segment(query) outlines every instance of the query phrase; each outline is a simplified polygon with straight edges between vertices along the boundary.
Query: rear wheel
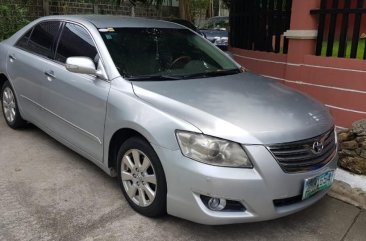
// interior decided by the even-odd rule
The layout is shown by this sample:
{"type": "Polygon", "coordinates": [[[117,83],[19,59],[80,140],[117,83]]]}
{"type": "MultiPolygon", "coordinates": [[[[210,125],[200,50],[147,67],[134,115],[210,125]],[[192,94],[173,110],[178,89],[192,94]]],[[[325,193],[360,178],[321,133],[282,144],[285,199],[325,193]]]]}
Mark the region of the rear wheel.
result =
{"type": "Polygon", "coordinates": [[[9,82],[10,81],[6,81],[3,85],[1,91],[1,96],[2,110],[5,120],[9,127],[16,129],[23,127],[26,123],[22,118],[19,112],[17,101],[12,87],[9,82]]]}
{"type": "Polygon", "coordinates": [[[118,154],[118,179],[123,193],[126,199],[132,208],[143,215],[151,217],[155,217],[163,215],[166,213],[166,192],[167,194],[165,175],[158,156],[148,142],[141,138],[137,137],[133,137],[124,142],[120,148],[118,154]]]}

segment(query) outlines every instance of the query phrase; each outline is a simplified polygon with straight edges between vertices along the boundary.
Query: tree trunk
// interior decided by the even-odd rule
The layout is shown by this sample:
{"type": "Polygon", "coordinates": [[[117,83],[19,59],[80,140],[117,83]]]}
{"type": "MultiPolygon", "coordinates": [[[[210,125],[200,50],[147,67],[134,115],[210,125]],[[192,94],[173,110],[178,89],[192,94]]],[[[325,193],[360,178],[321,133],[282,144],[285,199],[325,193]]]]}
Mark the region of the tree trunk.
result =
{"type": "Polygon", "coordinates": [[[43,5],[43,15],[46,16],[50,15],[49,8],[49,0],[44,0],[42,1],[43,5]]]}
{"type": "Polygon", "coordinates": [[[206,12],[206,18],[210,18],[214,16],[213,0],[210,0],[209,3],[208,8],[206,12]]]}
{"type": "Polygon", "coordinates": [[[179,2],[179,6],[180,18],[185,19],[189,21],[191,21],[191,18],[189,8],[189,0],[180,0],[179,2]]]}

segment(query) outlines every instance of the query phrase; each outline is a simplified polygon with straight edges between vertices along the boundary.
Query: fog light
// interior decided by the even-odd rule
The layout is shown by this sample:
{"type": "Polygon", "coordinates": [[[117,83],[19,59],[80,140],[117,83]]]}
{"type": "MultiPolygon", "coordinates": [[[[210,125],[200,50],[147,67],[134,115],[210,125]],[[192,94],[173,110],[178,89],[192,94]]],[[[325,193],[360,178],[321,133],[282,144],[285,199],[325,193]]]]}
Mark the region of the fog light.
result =
{"type": "Polygon", "coordinates": [[[242,212],[246,211],[246,209],[244,205],[239,201],[211,197],[203,195],[200,195],[201,200],[204,205],[209,209],[213,211],[228,212],[242,212]]]}
{"type": "Polygon", "coordinates": [[[226,201],[225,199],[217,198],[210,198],[208,202],[208,208],[211,210],[215,211],[219,211],[223,210],[226,206],[226,201]]]}

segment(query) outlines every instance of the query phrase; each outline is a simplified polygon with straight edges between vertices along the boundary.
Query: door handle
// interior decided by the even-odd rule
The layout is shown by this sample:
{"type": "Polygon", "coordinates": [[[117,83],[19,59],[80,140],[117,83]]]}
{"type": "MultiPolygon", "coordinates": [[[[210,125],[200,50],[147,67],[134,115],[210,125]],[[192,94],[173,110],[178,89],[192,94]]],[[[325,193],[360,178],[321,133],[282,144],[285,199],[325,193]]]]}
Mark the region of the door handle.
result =
{"type": "Polygon", "coordinates": [[[53,71],[48,71],[44,73],[47,77],[54,79],[55,77],[55,75],[53,71]]]}
{"type": "Polygon", "coordinates": [[[16,59],[17,58],[13,55],[9,55],[9,58],[10,62],[14,62],[16,59]]]}

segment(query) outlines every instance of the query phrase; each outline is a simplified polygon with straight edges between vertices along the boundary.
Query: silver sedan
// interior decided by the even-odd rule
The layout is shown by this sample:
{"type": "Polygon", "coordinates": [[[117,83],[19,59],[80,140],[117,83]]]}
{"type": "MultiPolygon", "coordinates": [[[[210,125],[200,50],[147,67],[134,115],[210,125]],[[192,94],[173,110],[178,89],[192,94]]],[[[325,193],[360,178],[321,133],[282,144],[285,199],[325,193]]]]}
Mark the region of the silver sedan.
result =
{"type": "Polygon", "coordinates": [[[332,183],[337,160],[337,142],[332,118],[324,105],[277,82],[244,71],[234,60],[196,33],[180,25],[164,21],[113,16],[49,16],[34,21],[0,44],[0,80],[2,109],[6,121],[10,128],[18,129],[31,122],[68,147],[84,156],[112,176],[116,176],[123,194],[132,208],[141,214],[152,217],[160,216],[166,213],[203,224],[223,224],[258,221],[272,219],[293,213],[309,206],[324,196],[332,183]]]}

